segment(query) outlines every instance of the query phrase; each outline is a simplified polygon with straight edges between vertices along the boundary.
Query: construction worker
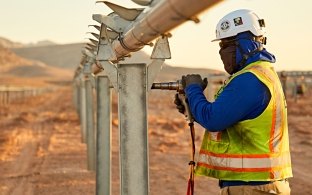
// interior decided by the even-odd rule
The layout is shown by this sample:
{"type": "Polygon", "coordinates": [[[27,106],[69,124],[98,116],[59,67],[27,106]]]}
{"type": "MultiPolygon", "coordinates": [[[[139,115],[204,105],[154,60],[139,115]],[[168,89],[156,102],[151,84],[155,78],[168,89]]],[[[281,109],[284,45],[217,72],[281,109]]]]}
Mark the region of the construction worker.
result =
{"type": "MultiPolygon", "coordinates": [[[[225,71],[231,75],[228,80],[217,93],[215,102],[208,102],[204,95],[203,91],[207,85],[206,80],[202,80],[201,75],[193,74],[182,76],[182,83],[191,112],[195,120],[206,129],[199,153],[199,157],[194,174],[217,178],[221,189],[220,195],[278,194],[283,195],[290,194],[290,187],[287,179],[292,177],[291,161],[289,147],[287,116],[287,106],[280,81],[272,65],[275,61],[275,56],[262,47],[266,42],[264,20],[259,18],[252,10],[242,9],[229,13],[220,20],[216,28],[216,37],[215,41],[219,41],[220,49],[219,53],[223,62],[225,71]]],[[[185,109],[177,95],[174,101],[180,112],[184,113],[185,109]]]]}

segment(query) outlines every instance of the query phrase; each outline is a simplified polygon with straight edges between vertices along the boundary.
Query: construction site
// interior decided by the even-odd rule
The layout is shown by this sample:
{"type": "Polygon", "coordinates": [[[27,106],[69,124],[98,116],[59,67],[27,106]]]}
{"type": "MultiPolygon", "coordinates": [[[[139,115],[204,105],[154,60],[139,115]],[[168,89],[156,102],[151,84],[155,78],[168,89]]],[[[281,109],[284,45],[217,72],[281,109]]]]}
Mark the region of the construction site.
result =
{"type": "MultiPolygon", "coordinates": [[[[171,30],[177,28],[188,20],[195,23],[200,22],[197,16],[223,2],[218,0],[205,1],[195,0],[192,5],[186,0],[133,0],[140,8],[135,9],[105,1],[96,2],[110,8],[112,13],[107,15],[95,13],[91,16],[87,43],[37,45],[28,46],[0,37],[0,173],[0,195],[40,195],[81,194],[114,195],[199,194],[220,194],[219,179],[193,175],[206,129],[196,122],[189,110],[187,99],[183,103],[185,107],[185,116],[178,112],[175,103],[175,93],[186,99],[181,77],[188,74],[198,74],[208,80],[203,92],[208,101],[214,102],[218,91],[231,76],[223,71],[208,68],[174,67],[165,62],[171,58],[170,44],[171,30]],[[150,55],[141,50],[147,45],[154,49],[150,55]]],[[[276,71],[287,103],[289,146],[293,177],[288,178],[292,195],[311,194],[312,186],[310,168],[312,161],[312,118],[312,71],[299,69],[276,71]]]]}

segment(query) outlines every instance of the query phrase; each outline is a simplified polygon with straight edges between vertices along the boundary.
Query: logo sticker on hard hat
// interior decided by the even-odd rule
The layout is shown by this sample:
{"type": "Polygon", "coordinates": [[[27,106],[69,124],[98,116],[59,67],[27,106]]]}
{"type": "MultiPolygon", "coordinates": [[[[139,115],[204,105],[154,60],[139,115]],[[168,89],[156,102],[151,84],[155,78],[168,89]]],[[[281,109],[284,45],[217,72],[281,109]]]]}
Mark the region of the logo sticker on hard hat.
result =
{"type": "Polygon", "coordinates": [[[230,27],[230,22],[228,21],[223,21],[220,26],[221,30],[223,31],[227,31],[230,27]]]}
{"type": "Polygon", "coordinates": [[[233,19],[234,21],[235,26],[238,26],[243,24],[242,18],[240,17],[235,18],[233,19]]]}

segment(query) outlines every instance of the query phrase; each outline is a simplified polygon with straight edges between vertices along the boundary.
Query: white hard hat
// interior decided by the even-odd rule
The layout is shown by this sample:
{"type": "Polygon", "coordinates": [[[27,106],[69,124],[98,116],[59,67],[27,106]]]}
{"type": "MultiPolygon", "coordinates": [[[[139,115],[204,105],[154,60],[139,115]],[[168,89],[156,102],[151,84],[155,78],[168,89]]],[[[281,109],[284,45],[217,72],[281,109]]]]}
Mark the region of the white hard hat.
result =
{"type": "Polygon", "coordinates": [[[217,25],[216,30],[216,39],[212,40],[215,41],[220,40],[226,38],[235,36],[240,33],[243,32],[250,31],[253,35],[257,36],[261,36],[265,34],[265,25],[264,20],[259,18],[253,11],[245,9],[241,9],[232,12],[228,14],[221,19],[217,25]]]}

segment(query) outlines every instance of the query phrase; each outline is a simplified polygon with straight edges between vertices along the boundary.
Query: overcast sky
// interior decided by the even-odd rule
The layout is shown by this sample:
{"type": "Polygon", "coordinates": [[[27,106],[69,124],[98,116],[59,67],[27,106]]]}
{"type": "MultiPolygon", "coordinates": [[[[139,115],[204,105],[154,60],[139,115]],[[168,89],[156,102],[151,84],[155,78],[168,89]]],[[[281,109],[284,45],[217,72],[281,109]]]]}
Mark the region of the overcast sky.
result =
{"type": "MultiPolygon", "coordinates": [[[[199,24],[188,22],[177,28],[172,32],[173,36],[169,41],[172,55],[172,59],[166,62],[172,65],[177,66],[202,67],[223,70],[223,66],[218,53],[218,44],[210,42],[214,37],[215,27],[221,17],[232,11],[238,9],[245,8],[254,10],[261,18],[265,19],[267,30],[268,43],[265,47],[276,56],[277,60],[276,67],[277,70],[311,70],[312,65],[310,61],[312,40],[312,0],[302,0],[298,1],[290,0],[225,0],[224,2],[208,10],[198,17],[202,20],[199,24]]],[[[86,32],[95,30],[88,28],[88,24],[97,24],[92,19],[92,14],[98,13],[103,14],[107,14],[111,12],[103,3],[95,4],[95,0],[0,0],[0,36],[15,41],[24,43],[37,42],[43,40],[50,40],[60,44],[80,42],[85,42],[87,37],[86,32]]],[[[127,7],[140,7],[128,0],[111,0],[111,2],[127,7]]],[[[151,53],[151,48],[144,49],[147,53],[151,53]]]]}

